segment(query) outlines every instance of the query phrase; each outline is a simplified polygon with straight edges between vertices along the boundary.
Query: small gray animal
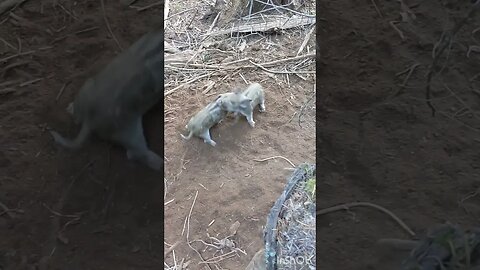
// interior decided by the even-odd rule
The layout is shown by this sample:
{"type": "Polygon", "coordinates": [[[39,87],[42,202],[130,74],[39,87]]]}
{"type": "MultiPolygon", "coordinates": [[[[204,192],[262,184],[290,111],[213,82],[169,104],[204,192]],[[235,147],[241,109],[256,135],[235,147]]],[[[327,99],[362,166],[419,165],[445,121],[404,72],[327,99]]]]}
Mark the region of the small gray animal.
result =
{"type": "Polygon", "coordinates": [[[148,148],[143,131],[142,122],[143,115],[155,105],[163,96],[164,67],[163,56],[163,31],[153,31],[144,35],[126,50],[117,56],[100,72],[86,81],[67,110],[73,117],[76,123],[81,124],[81,129],[76,138],[71,140],[65,138],[55,131],[50,132],[56,143],[70,149],[77,149],[83,146],[93,133],[104,139],[112,141],[121,145],[126,149],[128,159],[140,161],[155,170],[162,170],[164,160],[148,148]]]}
{"type": "Polygon", "coordinates": [[[209,104],[190,119],[188,123],[185,127],[190,133],[186,136],[180,134],[183,139],[188,140],[194,135],[203,139],[204,142],[212,146],[216,146],[216,142],[211,139],[210,128],[221,121],[226,115],[226,111],[221,108],[219,96],[217,99],[209,104]]]}
{"type": "Polygon", "coordinates": [[[254,127],[255,123],[253,119],[253,109],[259,104],[259,112],[265,112],[265,94],[262,86],[258,83],[251,84],[241,93],[236,92],[223,94],[220,95],[221,100],[222,108],[230,112],[233,112],[237,121],[239,116],[238,115],[239,113],[245,116],[250,126],[254,127]]]}
{"type": "Polygon", "coordinates": [[[219,95],[218,94],[217,101],[220,105],[222,109],[228,112],[236,114],[249,109],[252,100],[244,95],[239,88],[235,88],[233,92],[224,93],[219,95]]]}

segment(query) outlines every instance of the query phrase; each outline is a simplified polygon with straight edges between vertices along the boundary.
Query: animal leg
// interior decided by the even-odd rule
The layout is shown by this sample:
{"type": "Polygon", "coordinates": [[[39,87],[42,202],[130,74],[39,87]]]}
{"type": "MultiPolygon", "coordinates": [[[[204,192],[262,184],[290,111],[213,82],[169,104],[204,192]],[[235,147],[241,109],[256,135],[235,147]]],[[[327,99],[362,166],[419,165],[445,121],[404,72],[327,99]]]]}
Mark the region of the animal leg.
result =
{"type": "Polygon", "coordinates": [[[266,101],[262,100],[259,107],[259,111],[261,112],[265,112],[266,110],[265,106],[265,102],[266,101]]]}
{"type": "Polygon", "coordinates": [[[255,125],[255,121],[253,119],[253,112],[251,110],[248,112],[242,112],[242,114],[246,117],[248,122],[251,127],[254,127],[255,125]]]}
{"type": "Polygon", "coordinates": [[[216,146],[216,142],[212,140],[210,134],[209,129],[207,129],[199,136],[204,139],[204,142],[211,145],[212,146],[216,146]]]}
{"type": "Polygon", "coordinates": [[[189,135],[185,136],[182,134],[180,134],[183,139],[188,140],[192,137],[193,133],[194,132],[190,132],[189,135]]]}
{"type": "Polygon", "coordinates": [[[84,145],[91,133],[91,131],[87,124],[84,123],[82,126],[80,131],[77,136],[73,141],[65,138],[55,131],[50,131],[50,132],[56,143],[66,148],[75,149],[77,149],[84,145]]]}
{"type": "Polygon", "coordinates": [[[123,145],[127,152],[127,158],[130,160],[135,160],[139,161],[143,163],[154,170],[158,171],[162,169],[163,165],[163,159],[156,154],[148,148],[143,131],[142,121],[141,117],[136,119],[129,124],[125,125],[123,129],[119,131],[115,134],[113,136],[116,141],[123,145]]]}

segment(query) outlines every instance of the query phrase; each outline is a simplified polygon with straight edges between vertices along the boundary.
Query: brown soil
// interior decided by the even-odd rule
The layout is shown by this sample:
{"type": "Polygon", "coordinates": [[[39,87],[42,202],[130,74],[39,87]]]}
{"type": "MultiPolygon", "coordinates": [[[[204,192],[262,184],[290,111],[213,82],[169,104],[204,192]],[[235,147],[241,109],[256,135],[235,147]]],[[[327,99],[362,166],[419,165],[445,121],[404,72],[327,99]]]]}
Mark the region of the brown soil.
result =
{"type": "MultiPolygon", "coordinates": [[[[6,214],[0,215],[0,269],[30,269],[37,264],[42,269],[157,269],[161,266],[163,257],[162,206],[163,183],[158,175],[139,165],[128,162],[123,149],[98,140],[92,140],[90,144],[78,152],[70,152],[55,146],[47,129],[53,128],[66,136],[73,137],[79,131],[65,109],[87,77],[111,59],[119,50],[115,42],[110,36],[105,24],[100,0],[85,1],[56,1],[59,5],[54,6],[51,1],[30,1],[15,10],[15,14],[29,21],[28,25],[15,26],[6,14],[1,16],[0,37],[16,48],[20,38],[22,53],[50,46],[50,48],[14,58],[0,65],[1,70],[11,64],[25,61],[29,64],[13,68],[6,73],[1,82],[16,80],[23,82],[39,78],[44,80],[21,87],[17,87],[14,93],[0,95],[0,201],[8,207],[21,209],[25,214],[13,213],[13,219],[6,214]],[[65,83],[69,83],[57,102],[57,94],[65,83]],[[86,32],[74,33],[92,27],[99,27],[86,32]],[[83,211],[80,220],[68,215],[77,215],[83,211]],[[53,214],[48,208],[62,215],[53,214]]],[[[163,10],[159,6],[140,13],[115,1],[105,1],[107,15],[112,29],[124,49],[148,30],[155,17],[163,10]]],[[[162,114],[160,108],[148,115],[146,122],[147,137],[153,150],[162,155],[162,129],[156,123],[162,123],[162,114]]],[[[12,49],[0,42],[1,58],[16,54],[17,50],[12,49]]]]}
{"type": "MultiPolygon", "coordinates": [[[[78,130],[65,109],[86,78],[111,59],[119,50],[105,24],[100,0],[80,1],[53,1],[62,5],[54,5],[49,1],[28,1],[13,12],[31,22],[26,25],[14,25],[6,14],[0,17],[0,37],[12,45],[13,49],[0,43],[0,59],[17,53],[17,38],[21,39],[21,51],[39,50],[33,53],[16,57],[0,64],[2,69],[13,63],[28,61],[26,65],[18,66],[3,74],[2,81],[44,79],[22,87],[14,83],[15,92],[0,95],[0,202],[11,208],[21,209],[23,213],[12,212],[0,214],[0,269],[71,269],[157,269],[162,268],[164,243],[182,241],[175,249],[176,260],[191,260],[190,269],[203,269],[204,265],[197,265],[200,257],[185,243],[187,234],[181,235],[185,218],[188,214],[196,191],[198,195],[190,220],[189,240],[200,239],[207,240],[206,231],[219,238],[227,236],[229,227],[236,221],[240,222],[237,236],[233,238],[238,247],[248,253],[221,261],[223,269],[242,269],[263,244],[261,231],[271,206],[282,191],[290,171],[283,169],[290,164],[280,159],[258,163],[252,159],[283,155],[296,164],[315,161],[315,100],[304,111],[300,128],[296,118],[287,123],[309,97],[314,83],[312,77],[306,81],[290,75],[288,85],[285,76],[270,77],[258,70],[247,70],[241,74],[250,81],[263,83],[267,91],[266,114],[255,112],[256,127],[251,129],[243,118],[236,125],[229,119],[212,129],[212,137],[219,144],[214,149],[196,138],[185,142],[179,136],[189,117],[212,99],[191,87],[182,88],[165,100],[173,117],[165,125],[165,144],[167,191],[165,201],[174,200],[165,207],[165,223],[162,211],[164,184],[157,173],[127,160],[123,149],[95,139],[88,145],[76,152],[67,151],[54,145],[48,129],[52,128],[72,138],[78,130]],[[66,82],[67,86],[57,102],[58,92],[66,82]],[[82,33],[75,33],[93,27],[99,27],[82,33]],[[163,221],[165,226],[165,239],[162,229],[163,221]]],[[[159,6],[140,12],[124,6],[118,1],[105,1],[109,24],[124,49],[144,33],[162,10],[159,6]]],[[[268,37],[269,41],[276,43],[277,52],[268,56],[261,46],[247,49],[245,53],[261,62],[295,55],[305,32],[268,37]]],[[[146,116],[145,133],[152,149],[162,155],[162,112],[157,108],[146,116]]],[[[237,73],[228,78],[216,77],[217,85],[213,93],[244,83],[237,73]]],[[[211,250],[203,252],[203,246],[197,242],[193,244],[206,260],[214,255],[211,250]]],[[[208,29],[210,22],[196,22],[195,26],[208,29]]],[[[137,5],[144,6],[157,1],[138,1],[137,5]]],[[[171,266],[173,257],[171,252],[166,260],[171,266]]],[[[171,14],[177,12],[179,7],[173,6],[171,14]]]]}
{"type": "MultiPolygon", "coordinates": [[[[456,19],[467,11],[470,1],[405,1],[408,5],[418,4],[412,8],[416,17],[412,24],[402,23],[397,25],[406,37],[404,42],[390,25],[389,21],[401,21],[399,1],[375,1],[384,18],[379,17],[371,1],[319,1],[322,20],[318,22],[320,34],[321,63],[317,63],[321,107],[318,112],[319,150],[318,186],[320,198],[318,208],[324,208],[338,204],[357,201],[372,202],[387,208],[397,215],[420,235],[433,224],[448,221],[468,227],[478,224],[480,196],[466,197],[479,189],[478,175],[479,171],[478,137],[479,119],[470,112],[457,112],[465,106],[456,98],[462,99],[474,112],[479,109],[479,97],[471,90],[480,88],[479,80],[470,81],[471,77],[480,71],[479,53],[473,53],[467,58],[467,46],[479,44],[471,32],[480,25],[478,18],[466,24],[457,36],[450,52],[449,61],[440,77],[456,93],[457,98],[444,88],[438,77],[433,80],[432,89],[437,114],[434,118],[425,101],[425,75],[431,62],[432,49],[442,33],[447,10],[440,2],[451,8],[456,19]],[[391,94],[399,90],[407,74],[395,76],[416,62],[420,64],[398,96],[388,99],[391,94]]],[[[410,238],[401,227],[386,215],[372,208],[361,207],[318,216],[319,240],[317,261],[322,269],[395,269],[404,253],[381,257],[374,248],[379,238],[410,238]]]]}

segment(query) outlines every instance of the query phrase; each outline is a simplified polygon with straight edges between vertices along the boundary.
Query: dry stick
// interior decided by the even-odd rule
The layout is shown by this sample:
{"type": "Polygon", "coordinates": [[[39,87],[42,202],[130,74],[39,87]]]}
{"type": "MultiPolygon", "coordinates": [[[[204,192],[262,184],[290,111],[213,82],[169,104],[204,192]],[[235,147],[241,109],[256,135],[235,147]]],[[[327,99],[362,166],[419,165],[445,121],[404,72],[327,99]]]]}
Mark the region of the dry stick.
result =
{"type": "Polygon", "coordinates": [[[264,67],[263,66],[252,61],[249,61],[250,63],[259,68],[269,73],[278,74],[316,74],[316,71],[286,71],[270,70],[264,67]]]}
{"type": "Polygon", "coordinates": [[[162,4],[165,1],[160,1],[153,3],[144,7],[135,7],[131,6],[137,10],[137,12],[141,12],[154,7],[162,4]]]}
{"type": "Polygon", "coordinates": [[[314,90],[312,95],[311,96],[305,103],[301,108],[301,109],[298,115],[298,123],[300,127],[302,127],[301,124],[301,118],[305,109],[312,99],[316,96],[315,85],[314,86],[314,90]]]}
{"type": "MultiPolygon", "coordinates": [[[[189,238],[190,220],[194,205],[195,205],[196,199],[198,195],[198,190],[196,190],[196,192],[191,208],[187,217],[187,236],[186,234],[187,245],[198,254],[202,262],[205,262],[205,260],[201,254],[196,249],[191,246],[189,239],[189,238]]],[[[207,265],[210,270],[212,270],[208,263],[207,265]]]]}
{"type": "Polygon", "coordinates": [[[21,56],[32,54],[38,51],[43,50],[47,50],[52,48],[54,48],[50,46],[48,47],[43,47],[36,50],[32,50],[13,55],[0,59],[0,63],[3,62],[5,62],[11,59],[21,56]]]}
{"type": "Polygon", "coordinates": [[[164,21],[168,19],[169,12],[170,10],[169,6],[171,5],[169,5],[170,1],[169,0],[165,0],[164,9],[164,21]]]}
{"type": "Polygon", "coordinates": [[[64,12],[70,16],[75,20],[77,20],[79,19],[75,16],[62,5],[63,4],[57,3],[64,12]]]}
{"type": "Polygon", "coordinates": [[[400,72],[396,74],[398,76],[403,74],[407,72],[408,70],[408,73],[399,89],[393,94],[391,96],[392,98],[398,96],[407,85],[406,85],[409,79],[413,73],[416,68],[421,65],[418,63],[416,63],[404,71],[400,72]]]}
{"type": "Polygon", "coordinates": [[[100,27],[95,26],[93,27],[92,27],[77,31],[71,34],[68,34],[64,36],[54,39],[52,42],[53,43],[57,42],[66,38],[72,35],[76,35],[79,34],[84,33],[98,29],[100,27]]]}
{"type": "Polygon", "coordinates": [[[18,53],[21,53],[22,49],[21,39],[17,37],[18,47],[18,53]]]}
{"type": "Polygon", "coordinates": [[[56,97],[56,100],[57,102],[63,93],[66,87],[69,82],[65,83],[64,83],[62,87],[59,91],[56,97]]]}
{"type": "Polygon", "coordinates": [[[2,76],[10,69],[20,66],[30,63],[30,61],[22,61],[14,63],[13,63],[9,65],[6,66],[1,72],[2,76]]]}
{"type": "Polygon", "coordinates": [[[10,212],[24,213],[24,211],[20,209],[11,209],[6,206],[6,205],[1,202],[0,203],[0,208],[4,210],[3,212],[0,212],[0,216],[4,215],[2,214],[7,214],[10,218],[14,218],[14,215],[10,212]]]}
{"type": "Polygon", "coordinates": [[[104,2],[104,0],[100,0],[103,13],[104,20],[108,30],[112,36],[112,37],[122,52],[123,50],[123,49],[120,44],[116,37],[111,29],[109,22],[107,18],[106,13],[104,2]]]}
{"type": "Polygon", "coordinates": [[[16,57],[21,56],[32,54],[37,51],[34,50],[31,50],[26,52],[20,53],[16,53],[18,54],[13,55],[0,59],[0,63],[3,62],[5,62],[16,57]]]}
{"type": "Polygon", "coordinates": [[[279,60],[272,61],[270,62],[262,63],[262,66],[268,66],[277,64],[292,61],[299,60],[307,58],[315,58],[316,56],[316,52],[314,52],[312,53],[299,56],[291,57],[292,58],[287,58],[279,60]]]}
{"type": "Polygon", "coordinates": [[[402,40],[405,40],[405,37],[403,33],[396,25],[396,23],[399,23],[399,21],[390,21],[389,23],[394,30],[398,33],[402,40]]]}
{"type": "Polygon", "coordinates": [[[165,251],[164,258],[166,258],[166,256],[176,248],[181,242],[182,241],[178,241],[176,242],[170,247],[165,251]]]}
{"type": "Polygon", "coordinates": [[[185,86],[202,78],[213,75],[214,74],[205,74],[200,76],[199,76],[188,81],[168,91],[164,93],[164,97],[168,95],[185,86]]]}
{"type": "Polygon", "coordinates": [[[173,14],[169,17],[164,20],[172,19],[171,18],[182,14],[190,11],[196,9],[198,9],[198,7],[194,7],[184,10],[178,12],[173,14]]]}
{"type": "MultiPolygon", "coordinates": [[[[249,57],[241,59],[230,62],[225,63],[221,65],[213,65],[197,64],[193,64],[182,62],[171,62],[168,64],[173,65],[186,65],[194,67],[211,68],[221,69],[225,69],[230,65],[238,63],[253,60],[249,57]]],[[[298,56],[267,62],[259,64],[264,67],[274,65],[291,61],[300,60],[307,58],[313,58],[317,55],[316,54],[315,52],[312,53],[298,56]]],[[[233,68],[242,68],[240,67],[236,66],[233,68]]],[[[249,66],[245,66],[243,67],[247,67],[249,66]]]]}
{"type": "Polygon", "coordinates": [[[476,10],[480,5],[480,0],[477,0],[472,6],[467,15],[454,26],[449,35],[444,35],[438,43],[441,47],[438,49],[438,53],[435,49],[435,52],[433,60],[427,75],[426,95],[427,103],[432,112],[432,116],[435,116],[436,109],[433,105],[430,100],[431,94],[431,81],[433,77],[434,70],[440,57],[448,46],[452,41],[457,33],[463,26],[469,18],[473,16],[476,10]]]}
{"type": "Polygon", "coordinates": [[[18,48],[15,48],[13,45],[2,38],[0,38],[0,42],[1,41],[6,45],[14,50],[18,50],[18,48]]]}
{"type": "Polygon", "coordinates": [[[45,78],[38,78],[36,79],[35,79],[28,81],[25,82],[20,84],[19,86],[22,87],[32,84],[33,84],[44,79],[45,78]]]}
{"type": "Polygon", "coordinates": [[[311,34],[312,34],[315,29],[315,24],[313,24],[311,29],[310,30],[306,35],[296,55],[298,56],[303,50],[307,44],[310,39],[311,34]]]}
{"type": "Polygon", "coordinates": [[[43,206],[54,215],[60,217],[73,218],[77,218],[80,216],[78,215],[68,215],[62,214],[54,210],[47,206],[47,204],[43,203],[42,204],[43,206]]]}
{"type": "Polygon", "coordinates": [[[383,18],[383,16],[378,7],[376,4],[375,0],[371,0],[372,3],[376,11],[381,18],[383,18]]]}
{"type": "Polygon", "coordinates": [[[223,260],[233,257],[235,254],[232,254],[237,251],[235,250],[231,250],[230,252],[214,257],[211,258],[203,262],[199,262],[202,263],[204,263],[208,265],[210,263],[218,263],[223,260]],[[230,255],[234,255],[232,256],[230,255]]]}
{"type": "Polygon", "coordinates": [[[371,207],[381,211],[387,214],[392,218],[404,229],[412,236],[416,235],[405,223],[394,214],[390,211],[378,205],[372,203],[366,202],[355,202],[351,203],[347,203],[319,210],[316,213],[317,216],[326,214],[342,210],[349,210],[349,208],[362,206],[367,207],[371,207]]]}
{"type": "Polygon", "coordinates": [[[258,162],[262,162],[277,158],[280,158],[285,160],[286,161],[294,168],[296,167],[291,161],[286,158],[282,156],[275,156],[271,157],[263,159],[254,159],[254,161],[258,162]]]}
{"type": "Polygon", "coordinates": [[[480,77],[480,73],[479,73],[477,74],[476,74],[470,78],[470,82],[474,81],[476,79],[479,77],[480,77]]]}

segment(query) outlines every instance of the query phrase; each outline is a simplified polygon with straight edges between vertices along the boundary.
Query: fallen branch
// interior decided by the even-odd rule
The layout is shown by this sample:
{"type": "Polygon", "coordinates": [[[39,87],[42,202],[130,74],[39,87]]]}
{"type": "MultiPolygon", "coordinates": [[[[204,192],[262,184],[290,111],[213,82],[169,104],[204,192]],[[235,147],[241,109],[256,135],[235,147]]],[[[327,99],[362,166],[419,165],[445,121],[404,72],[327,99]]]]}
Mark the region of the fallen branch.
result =
{"type": "Polygon", "coordinates": [[[164,95],[164,97],[168,95],[185,86],[202,78],[207,77],[212,75],[214,74],[205,74],[200,76],[199,76],[192,79],[170,90],[165,92],[164,95]]]}
{"type": "Polygon", "coordinates": [[[351,203],[347,203],[319,210],[316,213],[317,216],[326,214],[342,210],[348,210],[353,207],[362,207],[360,206],[374,208],[383,212],[390,216],[393,219],[405,230],[412,236],[416,235],[405,223],[394,214],[390,211],[378,205],[372,203],[366,202],[355,202],[351,203]]]}
{"type": "Polygon", "coordinates": [[[251,64],[269,73],[278,74],[316,74],[316,71],[289,71],[271,70],[266,68],[261,65],[256,63],[252,61],[249,61],[251,64]]]}
{"type": "Polygon", "coordinates": [[[281,18],[270,16],[262,16],[263,20],[258,22],[253,23],[250,21],[236,25],[229,29],[217,31],[218,32],[209,33],[208,36],[214,36],[230,34],[235,33],[242,33],[265,32],[283,30],[308,25],[315,23],[315,17],[304,17],[295,15],[289,18],[279,17],[281,18]]]}
{"type": "Polygon", "coordinates": [[[316,24],[312,25],[312,27],[306,35],[297,53],[297,56],[301,53],[307,44],[310,39],[311,34],[312,34],[315,29],[315,25],[316,24]]]}

